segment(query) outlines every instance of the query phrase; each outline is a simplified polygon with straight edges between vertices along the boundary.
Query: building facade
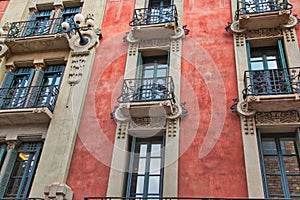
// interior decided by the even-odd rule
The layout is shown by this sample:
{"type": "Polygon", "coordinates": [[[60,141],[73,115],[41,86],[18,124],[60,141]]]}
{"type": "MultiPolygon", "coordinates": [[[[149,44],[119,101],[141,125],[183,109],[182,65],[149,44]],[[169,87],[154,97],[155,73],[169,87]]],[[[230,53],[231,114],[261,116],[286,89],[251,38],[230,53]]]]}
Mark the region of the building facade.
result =
{"type": "Polygon", "coordinates": [[[134,199],[183,198],[296,198],[300,196],[299,143],[299,71],[300,67],[299,40],[300,34],[297,14],[300,10],[300,4],[294,0],[287,1],[245,0],[214,0],[208,1],[180,0],[11,0],[5,2],[7,7],[1,19],[0,56],[0,162],[1,166],[0,187],[0,198],[91,199],[105,199],[109,197],[134,199]]]}

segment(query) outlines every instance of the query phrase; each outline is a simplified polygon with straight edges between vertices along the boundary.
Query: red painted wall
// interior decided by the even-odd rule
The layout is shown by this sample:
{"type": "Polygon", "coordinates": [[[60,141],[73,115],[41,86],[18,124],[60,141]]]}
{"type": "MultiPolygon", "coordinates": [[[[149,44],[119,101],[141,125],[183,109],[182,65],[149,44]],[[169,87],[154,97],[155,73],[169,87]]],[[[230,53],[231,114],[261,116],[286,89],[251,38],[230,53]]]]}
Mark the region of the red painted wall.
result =
{"type": "Polygon", "coordinates": [[[240,120],[237,114],[230,111],[229,107],[233,104],[232,99],[237,98],[237,89],[233,42],[232,34],[225,32],[225,27],[231,19],[231,10],[230,0],[221,0],[202,1],[184,0],[184,13],[183,24],[187,24],[191,32],[183,41],[182,81],[181,94],[182,100],[187,102],[186,106],[189,111],[189,116],[185,118],[181,121],[180,139],[181,143],[181,151],[182,155],[179,161],[179,196],[206,197],[247,197],[247,191],[241,133],[240,120]],[[197,100],[191,99],[191,93],[185,90],[189,87],[197,98],[197,100]],[[198,122],[199,126],[191,129],[191,124],[197,124],[198,122]],[[199,110],[194,109],[198,104],[199,110]],[[189,141],[191,137],[194,137],[192,141],[189,141]]]}
{"type": "MultiPolygon", "coordinates": [[[[297,16],[299,20],[300,18],[300,4],[298,0],[292,0],[288,1],[293,5],[293,14],[299,15],[297,16]]],[[[300,47],[300,25],[299,23],[296,27],[297,38],[299,43],[299,49],[300,47]]]]}
{"type": "Polygon", "coordinates": [[[9,0],[1,0],[0,3],[0,20],[1,20],[4,13],[9,3],[9,0]]]}
{"type": "Polygon", "coordinates": [[[100,45],[97,49],[86,99],[82,119],[80,125],[67,183],[73,190],[75,200],[82,200],[84,196],[105,196],[107,188],[113,145],[116,127],[116,123],[110,117],[110,113],[114,110],[114,106],[117,105],[117,98],[121,91],[121,83],[124,72],[128,47],[127,43],[122,42],[123,38],[130,29],[128,24],[131,21],[135,0],[107,0],[102,29],[103,38],[100,45]]]}

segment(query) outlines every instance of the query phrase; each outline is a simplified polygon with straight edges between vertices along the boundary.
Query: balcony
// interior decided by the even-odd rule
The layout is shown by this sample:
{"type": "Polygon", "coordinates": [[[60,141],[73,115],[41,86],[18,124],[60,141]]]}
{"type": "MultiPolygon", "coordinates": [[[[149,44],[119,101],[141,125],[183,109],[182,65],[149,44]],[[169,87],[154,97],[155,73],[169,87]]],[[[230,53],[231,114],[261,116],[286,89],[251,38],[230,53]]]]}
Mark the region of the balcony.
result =
{"type": "MultiPolygon", "coordinates": [[[[192,197],[128,197],[98,197],[94,196],[92,197],[84,197],[84,200],[155,200],[153,199],[158,200],[254,200],[258,198],[211,198],[213,197],[208,198],[192,197]]],[[[265,200],[269,200],[269,198],[264,198],[265,200]]]]}
{"type": "Polygon", "coordinates": [[[246,102],[248,102],[248,109],[261,112],[268,112],[276,110],[282,110],[280,111],[290,110],[296,108],[300,106],[300,68],[291,68],[287,69],[275,69],[265,70],[249,71],[245,71],[244,76],[244,84],[243,97],[246,102]]]}
{"type": "Polygon", "coordinates": [[[14,53],[23,53],[43,50],[48,49],[46,50],[68,49],[69,47],[67,38],[64,35],[62,30],[61,25],[63,18],[54,18],[52,19],[42,21],[40,20],[25,21],[15,22],[11,23],[6,39],[6,43],[11,51],[14,53]]]}
{"type": "Polygon", "coordinates": [[[0,88],[0,125],[24,124],[25,123],[46,123],[50,121],[52,117],[52,113],[54,109],[57,98],[59,93],[58,86],[33,86],[29,87],[7,88],[0,88]]]}
{"type": "Polygon", "coordinates": [[[171,36],[175,36],[177,32],[178,22],[178,17],[177,10],[175,4],[167,7],[151,8],[143,8],[134,10],[133,19],[129,24],[133,27],[132,30],[132,36],[136,39],[141,39],[145,40],[150,39],[167,38],[171,36]]]}
{"type": "Polygon", "coordinates": [[[275,28],[284,25],[288,24],[290,18],[292,6],[287,0],[238,0],[236,13],[235,20],[239,21],[239,29],[245,29],[250,30],[262,28],[275,28]]]}
{"type": "Polygon", "coordinates": [[[174,89],[174,85],[172,77],[169,76],[165,77],[154,78],[140,79],[128,79],[124,80],[123,85],[122,95],[118,98],[118,102],[121,103],[120,108],[121,113],[125,116],[138,117],[153,116],[155,117],[164,116],[167,114],[173,113],[174,109],[175,100],[174,89]]]}

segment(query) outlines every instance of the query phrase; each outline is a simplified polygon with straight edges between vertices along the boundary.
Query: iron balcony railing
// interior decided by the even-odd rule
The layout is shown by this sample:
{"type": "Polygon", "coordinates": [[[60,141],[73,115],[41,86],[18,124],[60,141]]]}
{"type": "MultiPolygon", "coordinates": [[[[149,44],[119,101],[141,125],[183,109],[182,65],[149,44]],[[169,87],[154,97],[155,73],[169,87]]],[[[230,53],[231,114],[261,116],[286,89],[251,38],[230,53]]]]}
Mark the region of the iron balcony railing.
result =
{"type": "Polygon", "coordinates": [[[135,9],[134,12],[132,21],[130,22],[130,26],[139,26],[157,24],[172,22],[174,22],[177,27],[178,25],[178,17],[177,10],[175,5],[170,5],[172,6],[163,7],[159,7],[145,8],[135,9]]]}
{"type": "Polygon", "coordinates": [[[51,111],[53,112],[57,98],[59,93],[58,86],[30,86],[32,87],[28,87],[6,88],[0,88],[0,108],[1,110],[8,109],[12,109],[33,108],[37,108],[46,107],[51,111]]]}
{"type": "Polygon", "coordinates": [[[7,37],[8,38],[19,38],[35,36],[48,35],[59,33],[64,31],[62,30],[61,23],[63,22],[63,18],[54,18],[50,19],[44,19],[42,20],[40,19],[28,21],[12,22],[12,23],[8,32],[7,37]]]}
{"type": "Polygon", "coordinates": [[[265,70],[245,71],[244,76],[244,91],[243,89],[244,100],[247,96],[268,95],[274,95],[285,94],[300,93],[300,68],[290,68],[288,69],[275,69],[265,70]]]}
{"type": "Polygon", "coordinates": [[[122,93],[118,100],[120,103],[133,102],[139,102],[160,101],[171,100],[173,103],[174,99],[174,85],[172,77],[168,76],[166,77],[151,78],[139,79],[125,79],[123,83],[123,88],[122,93]]]}
{"type": "Polygon", "coordinates": [[[251,14],[268,12],[284,10],[291,10],[293,6],[287,1],[289,0],[238,0],[237,9],[235,18],[238,20],[240,15],[247,14],[251,14]]]}
{"type": "Polygon", "coordinates": [[[0,198],[0,200],[45,200],[42,198],[0,198]]]}
{"type": "MultiPolygon", "coordinates": [[[[84,197],[84,200],[250,200],[253,198],[206,198],[188,197],[128,197],[130,198],[126,197],[84,197]]],[[[270,198],[265,198],[265,200],[267,200],[270,198]]],[[[253,200],[255,200],[254,198],[253,200]]]]}

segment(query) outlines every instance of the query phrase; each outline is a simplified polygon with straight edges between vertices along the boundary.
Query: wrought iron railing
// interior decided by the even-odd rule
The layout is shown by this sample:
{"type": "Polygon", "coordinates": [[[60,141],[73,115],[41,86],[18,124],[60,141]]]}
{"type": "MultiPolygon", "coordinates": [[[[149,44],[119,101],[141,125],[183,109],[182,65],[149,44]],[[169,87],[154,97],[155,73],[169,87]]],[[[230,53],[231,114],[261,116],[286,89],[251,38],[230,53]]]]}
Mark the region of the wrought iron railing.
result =
{"type": "Polygon", "coordinates": [[[7,38],[18,38],[35,36],[48,35],[54,34],[58,33],[63,32],[61,25],[63,18],[54,18],[50,19],[25,21],[16,22],[12,22],[9,30],[7,36],[7,38]]]}
{"type": "Polygon", "coordinates": [[[123,88],[121,96],[117,99],[120,103],[133,102],[139,102],[158,101],[162,101],[169,100],[174,101],[174,85],[172,77],[168,76],[166,77],[153,78],[137,79],[125,79],[123,83],[123,88]]]}
{"type": "Polygon", "coordinates": [[[293,6],[287,1],[289,0],[238,0],[236,15],[235,17],[237,21],[239,19],[239,15],[247,14],[251,14],[268,12],[284,10],[291,10],[293,6]]]}
{"type": "Polygon", "coordinates": [[[268,95],[289,94],[296,93],[300,93],[300,68],[291,68],[287,69],[275,69],[265,70],[245,71],[244,76],[244,91],[243,89],[244,100],[247,96],[268,95]]]}
{"type": "Polygon", "coordinates": [[[0,198],[0,200],[45,200],[42,198],[0,198]]]}
{"type": "Polygon", "coordinates": [[[178,25],[178,17],[177,10],[175,5],[170,5],[172,6],[163,7],[159,7],[145,8],[135,9],[134,12],[132,21],[130,22],[130,26],[139,26],[157,24],[172,22],[174,22],[177,27],[178,25]]]}
{"type": "Polygon", "coordinates": [[[28,87],[6,88],[0,88],[0,108],[1,110],[6,109],[13,109],[32,108],[36,108],[45,107],[49,108],[50,111],[53,111],[55,106],[56,101],[59,93],[58,86],[53,85],[55,86],[34,86],[28,87]]]}
{"type": "MultiPolygon", "coordinates": [[[[84,197],[84,200],[251,200],[251,198],[209,198],[185,197],[128,197],[130,198],[126,197],[84,197]]],[[[264,199],[267,200],[267,199],[268,198],[264,199]]]]}

